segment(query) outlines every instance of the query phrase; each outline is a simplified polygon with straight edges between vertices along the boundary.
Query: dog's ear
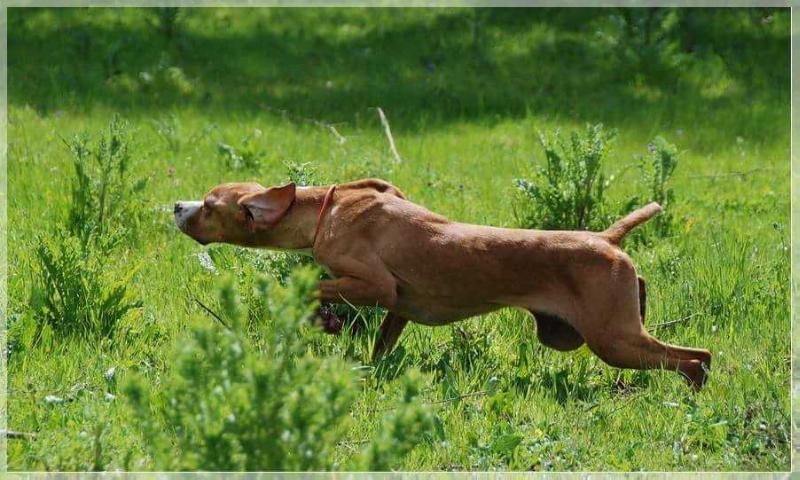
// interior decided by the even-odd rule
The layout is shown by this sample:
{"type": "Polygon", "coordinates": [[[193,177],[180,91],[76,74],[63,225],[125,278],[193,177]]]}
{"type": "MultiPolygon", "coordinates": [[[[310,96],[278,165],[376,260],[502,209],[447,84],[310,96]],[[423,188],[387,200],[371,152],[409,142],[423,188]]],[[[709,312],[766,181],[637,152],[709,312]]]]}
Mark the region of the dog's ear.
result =
{"type": "Polygon", "coordinates": [[[278,187],[272,187],[260,192],[246,195],[239,199],[238,204],[245,207],[249,211],[252,216],[254,225],[261,228],[272,226],[278,222],[286,213],[295,200],[296,190],[296,186],[293,182],[284,186],[278,187]]]}

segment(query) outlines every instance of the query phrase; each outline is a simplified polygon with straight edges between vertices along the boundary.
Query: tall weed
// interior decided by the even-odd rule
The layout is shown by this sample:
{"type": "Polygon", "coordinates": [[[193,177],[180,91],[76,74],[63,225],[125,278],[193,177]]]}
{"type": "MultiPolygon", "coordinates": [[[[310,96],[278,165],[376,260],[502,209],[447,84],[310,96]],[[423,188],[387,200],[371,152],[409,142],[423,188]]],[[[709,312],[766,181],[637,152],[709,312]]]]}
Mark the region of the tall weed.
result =
{"type": "Polygon", "coordinates": [[[38,237],[34,251],[35,275],[30,294],[31,315],[11,332],[23,338],[29,347],[54,338],[113,338],[122,319],[130,312],[141,307],[142,303],[134,299],[128,287],[137,270],[136,266],[125,268],[121,275],[110,275],[108,267],[111,251],[128,237],[134,235],[142,217],[142,210],[135,200],[145,186],[145,180],[133,182],[130,177],[130,141],[125,122],[114,115],[107,129],[95,145],[91,143],[87,135],[77,135],[67,143],[72,154],[74,173],[65,229],[55,229],[52,238],[38,237]]]}
{"type": "MultiPolygon", "coordinates": [[[[614,176],[606,178],[603,172],[603,162],[610,154],[614,133],[606,131],[601,124],[587,125],[583,131],[573,131],[567,140],[557,131],[552,134],[540,134],[540,142],[545,155],[544,166],[534,165],[531,169],[531,179],[515,179],[518,194],[513,208],[519,227],[552,230],[562,229],[602,231],[619,218],[636,208],[650,202],[658,202],[667,211],[654,219],[652,228],[656,236],[665,237],[673,230],[674,218],[670,211],[675,202],[675,195],[668,183],[678,165],[678,149],[660,136],[647,145],[648,154],[638,158],[640,179],[636,181],[639,191],[620,201],[614,202],[608,197],[614,176]]],[[[649,230],[639,229],[629,238],[636,243],[646,243],[650,239],[649,230]]]]}
{"type": "Polygon", "coordinates": [[[640,158],[640,168],[647,191],[645,195],[647,201],[657,201],[665,210],[653,220],[657,235],[663,237],[670,234],[674,220],[674,216],[671,208],[674,202],[674,190],[667,185],[678,164],[678,151],[675,145],[671,144],[662,137],[658,136],[647,146],[649,154],[640,158]]]}
{"type": "Polygon", "coordinates": [[[218,142],[218,153],[223,161],[226,169],[233,170],[248,170],[256,172],[260,170],[264,152],[260,150],[257,144],[257,140],[263,133],[257,129],[241,138],[237,145],[233,145],[222,142],[218,142]]]}
{"type": "Polygon", "coordinates": [[[140,307],[142,303],[133,299],[127,287],[136,271],[133,267],[121,278],[113,278],[107,273],[104,256],[94,254],[92,250],[82,246],[79,239],[73,236],[63,235],[50,240],[40,238],[35,253],[37,275],[31,291],[30,303],[35,320],[36,333],[32,336],[32,345],[53,337],[112,338],[120,321],[130,312],[140,307]]]}
{"type": "Polygon", "coordinates": [[[519,225],[526,228],[587,230],[605,228],[610,218],[605,197],[610,184],[602,172],[602,162],[607,155],[615,133],[607,130],[601,124],[587,125],[583,132],[574,131],[565,139],[558,130],[553,134],[539,133],[539,141],[545,155],[545,165],[532,168],[532,180],[520,179],[515,180],[519,195],[515,211],[519,225]]]}
{"type": "MultiPolygon", "coordinates": [[[[155,468],[161,470],[331,470],[341,468],[335,457],[337,444],[343,440],[350,422],[349,412],[360,391],[356,370],[347,362],[336,356],[316,357],[309,352],[309,337],[315,333],[307,325],[316,305],[311,300],[319,274],[308,267],[295,272],[285,287],[262,276],[255,287],[267,300],[268,320],[261,324],[263,330],[257,341],[242,331],[244,320],[237,293],[225,282],[219,292],[222,313],[231,329],[199,328],[192,332],[190,341],[182,343],[175,352],[174,369],[157,390],[140,376],[131,376],[124,389],[144,436],[144,444],[155,468]]],[[[392,468],[405,453],[422,440],[431,423],[430,414],[416,403],[419,379],[406,377],[401,405],[386,421],[387,428],[360,453],[353,456],[351,468],[392,468]]]]}
{"type": "Polygon", "coordinates": [[[87,135],[77,135],[67,142],[73,157],[74,176],[67,220],[67,229],[70,234],[76,236],[85,244],[91,241],[109,248],[121,240],[125,235],[134,234],[142,218],[142,210],[135,201],[146,185],[146,179],[133,180],[131,176],[130,139],[127,124],[119,117],[115,115],[112,119],[107,130],[93,146],[87,135]]]}

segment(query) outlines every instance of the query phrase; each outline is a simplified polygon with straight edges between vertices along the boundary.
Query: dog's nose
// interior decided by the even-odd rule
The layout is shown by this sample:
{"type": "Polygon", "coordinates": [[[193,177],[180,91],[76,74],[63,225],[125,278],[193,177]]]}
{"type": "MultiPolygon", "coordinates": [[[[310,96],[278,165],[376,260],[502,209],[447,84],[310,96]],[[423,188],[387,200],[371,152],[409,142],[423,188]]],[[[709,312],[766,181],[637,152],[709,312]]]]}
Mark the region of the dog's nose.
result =
{"type": "Polygon", "coordinates": [[[174,213],[177,214],[181,212],[182,211],[182,207],[180,203],[180,202],[174,204],[174,213]]]}

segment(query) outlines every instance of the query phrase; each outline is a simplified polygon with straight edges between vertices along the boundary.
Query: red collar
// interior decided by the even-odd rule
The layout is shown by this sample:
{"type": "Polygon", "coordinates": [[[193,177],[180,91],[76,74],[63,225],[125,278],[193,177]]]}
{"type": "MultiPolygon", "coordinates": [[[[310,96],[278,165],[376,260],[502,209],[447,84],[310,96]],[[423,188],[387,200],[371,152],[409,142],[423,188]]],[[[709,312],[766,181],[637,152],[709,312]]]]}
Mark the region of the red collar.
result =
{"type": "Polygon", "coordinates": [[[312,250],[314,246],[321,227],[321,223],[324,216],[325,212],[329,206],[332,202],[334,192],[336,188],[335,184],[329,188],[324,197],[322,205],[319,212],[315,228],[314,236],[312,240],[312,250]]]}

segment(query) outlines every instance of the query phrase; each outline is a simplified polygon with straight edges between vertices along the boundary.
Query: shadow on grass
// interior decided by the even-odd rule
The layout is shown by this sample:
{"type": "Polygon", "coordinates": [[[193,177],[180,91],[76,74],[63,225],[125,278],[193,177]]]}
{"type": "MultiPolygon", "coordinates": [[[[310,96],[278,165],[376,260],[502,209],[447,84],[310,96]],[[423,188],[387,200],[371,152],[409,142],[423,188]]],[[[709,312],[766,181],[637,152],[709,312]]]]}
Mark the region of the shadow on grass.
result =
{"type": "Polygon", "coordinates": [[[760,14],[704,9],[680,13],[675,43],[701,67],[687,74],[685,67],[663,65],[656,45],[647,44],[640,56],[625,55],[626,45],[643,34],[631,27],[622,45],[610,46],[599,34],[625,17],[620,9],[279,9],[186,9],[172,39],[161,35],[145,9],[13,9],[9,11],[9,98],[11,105],[30,105],[44,115],[60,110],[88,110],[100,105],[132,115],[189,107],[219,116],[254,115],[273,108],[332,122],[377,123],[377,117],[370,107],[383,106],[396,130],[423,128],[465,119],[491,123],[532,113],[581,121],[603,121],[617,126],[677,122],[708,122],[717,128],[761,129],[766,136],[775,119],[775,109],[763,107],[789,101],[788,28],[768,27],[763,18],[784,18],[786,11],[765,11],[760,14]],[[732,87],[708,92],[708,75],[724,78],[732,87]]]}

